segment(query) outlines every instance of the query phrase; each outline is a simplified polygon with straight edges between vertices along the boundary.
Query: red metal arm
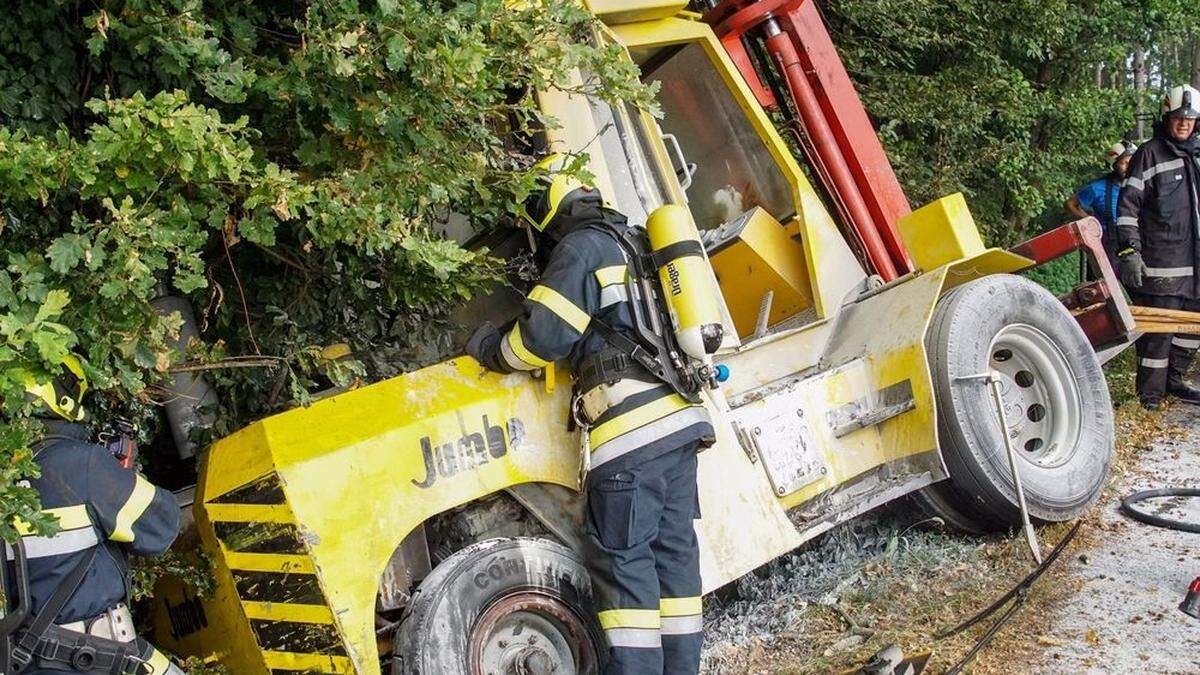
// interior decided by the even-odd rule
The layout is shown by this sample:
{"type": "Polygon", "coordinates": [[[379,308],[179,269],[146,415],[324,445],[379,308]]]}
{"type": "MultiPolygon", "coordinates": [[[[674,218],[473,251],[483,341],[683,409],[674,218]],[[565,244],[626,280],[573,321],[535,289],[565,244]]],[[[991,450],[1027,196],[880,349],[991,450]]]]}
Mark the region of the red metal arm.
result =
{"type": "Polygon", "coordinates": [[[777,108],[790,116],[793,110],[808,142],[802,145],[809,164],[813,167],[844,222],[862,246],[871,270],[889,281],[914,269],[897,229],[896,222],[911,209],[814,3],[810,0],[726,0],[706,14],[705,21],[709,22],[762,105],[777,108]],[[774,84],[791,99],[783,106],[762,78],[775,76],[769,72],[760,73],[748,48],[757,42],[763,46],[784,80],[774,84]]]}
{"type": "Polygon", "coordinates": [[[1083,252],[1097,280],[1078,287],[1061,299],[1071,311],[1096,350],[1125,342],[1135,328],[1135,322],[1118,280],[1102,244],[1101,226],[1095,218],[1089,217],[1044,233],[1013,248],[1013,252],[1036,261],[1030,269],[1078,250],[1083,252]]]}

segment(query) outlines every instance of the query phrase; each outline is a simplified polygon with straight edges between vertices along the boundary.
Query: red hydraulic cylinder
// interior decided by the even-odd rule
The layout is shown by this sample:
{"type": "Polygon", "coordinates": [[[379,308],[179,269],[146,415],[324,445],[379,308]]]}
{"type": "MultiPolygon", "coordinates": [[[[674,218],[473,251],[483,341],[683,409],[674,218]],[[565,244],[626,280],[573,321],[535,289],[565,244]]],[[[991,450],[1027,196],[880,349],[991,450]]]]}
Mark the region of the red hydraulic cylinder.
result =
{"type": "Polygon", "coordinates": [[[900,220],[911,211],[908,202],[825,25],[815,0],[723,0],[704,15],[762,106],[798,116],[794,121],[804,132],[800,140],[804,154],[834,205],[848,235],[857,242],[871,271],[887,278],[887,265],[880,264],[879,241],[898,276],[910,272],[915,268],[897,228],[900,220]],[[752,56],[756,42],[765,46],[766,57],[776,62],[777,69],[766,68],[752,56]],[[779,52],[786,37],[791,49],[781,61],[779,52]],[[789,100],[779,102],[777,94],[789,100]]]}
{"type": "Polygon", "coordinates": [[[845,207],[850,224],[861,238],[865,253],[876,272],[885,281],[892,281],[900,276],[890,254],[873,222],[870,212],[809,82],[790,36],[783,32],[774,20],[766,21],[766,47],[783,75],[804,127],[832,184],[832,190],[845,207]]]}

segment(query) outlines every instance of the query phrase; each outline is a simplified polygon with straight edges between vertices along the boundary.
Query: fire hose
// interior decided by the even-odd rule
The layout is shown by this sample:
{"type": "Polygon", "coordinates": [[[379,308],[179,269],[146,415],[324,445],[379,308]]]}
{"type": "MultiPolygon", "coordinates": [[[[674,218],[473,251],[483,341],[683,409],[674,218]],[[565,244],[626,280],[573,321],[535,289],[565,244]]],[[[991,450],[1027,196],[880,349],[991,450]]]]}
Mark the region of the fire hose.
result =
{"type": "Polygon", "coordinates": [[[1196,523],[1172,519],[1150,513],[1137,507],[1140,502],[1150,499],[1168,497],[1176,497],[1191,498],[1200,497],[1200,488],[1157,488],[1136,492],[1124,498],[1121,504],[1121,509],[1124,514],[1133,519],[1149,525],[1193,533],[1200,533],[1200,523],[1196,523]]]}

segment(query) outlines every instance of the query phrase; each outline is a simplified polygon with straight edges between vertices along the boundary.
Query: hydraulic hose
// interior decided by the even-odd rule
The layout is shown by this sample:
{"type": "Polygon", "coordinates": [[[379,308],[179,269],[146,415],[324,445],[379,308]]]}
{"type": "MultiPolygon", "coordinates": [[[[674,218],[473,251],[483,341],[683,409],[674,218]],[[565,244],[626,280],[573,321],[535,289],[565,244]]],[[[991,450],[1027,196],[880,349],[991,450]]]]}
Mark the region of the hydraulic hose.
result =
{"type": "Polygon", "coordinates": [[[1171,519],[1146,512],[1137,508],[1137,504],[1148,499],[1167,497],[1176,497],[1195,498],[1200,497],[1200,488],[1159,488],[1135,492],[1122,500],[1121,509],[1124,514],[1133,519],[1149,525],[1182,531],[1200,534],[1200,523],[1195,523],[1171,519]]]}

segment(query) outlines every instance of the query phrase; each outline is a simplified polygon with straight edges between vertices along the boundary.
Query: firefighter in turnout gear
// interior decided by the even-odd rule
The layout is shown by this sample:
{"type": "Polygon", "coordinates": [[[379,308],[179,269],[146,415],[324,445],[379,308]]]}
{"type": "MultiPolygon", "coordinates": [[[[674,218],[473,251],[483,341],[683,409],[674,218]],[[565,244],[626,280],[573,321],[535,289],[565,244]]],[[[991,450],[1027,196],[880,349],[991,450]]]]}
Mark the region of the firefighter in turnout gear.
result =
{"type": "MultiPolygon", "coordinates": [[[[84,423],[86,416],[81,400],[88,387],[81,362],[68,355],[62,363],[62,374],[48,382],[38,382],[32,374],[26,376],[26,394],[37,405],[46,433],[33,447],[42,475],[28,482],[38,492],[45,512],[56,517],[61,531],[51,536],[36,536],[19,522],[26,559],[30,610],[28,619],[5,638],[3,649],[13,674],[38,675],[67,672],[98,673],[183,674],[160,652],[136,634],[127,602],[131,585],[127,555],[159,556],[169,548],[178,533],[180,512],[172,494],[125,467],[106,447],[89,442],[90,430],[84,423]]],[[[13,547],[6,547],[10,567],[15,557],[13,547]]],[[[19,592],[10,581],[9,598],[19,592]]]]}
{"type": "MultiPolygon", "coordinates": [[[[1122,189],[1118,209],[1118,273],[1138,305],[1200,312],[1200,237],[1197,233],[1200,223],[1200,138],[1196,134],[1196,121],[1200,116],[1200,92],[1186,84],[1172,89],[1164,101],[1162,121],[1155,126],[1155,136],[1135,153],[1122,189]]],[[[1200,391],[1185,379],[1196,349],[1200,346],[1200,335],[1146,334],[1136,344],[1138,357],[1137,392],[1144,407],[1158,408],[1166,394],[1200,405],[1200,391]]]]}
{"type": "Polygon", "coordinates": [[[539,283],[527,296],[521,316],[505,334],[486,323],[470,339],[466,350],[487,368],[502,372],[537,370],[567,358],[575,378],[574,410],[584,442],[582,461],[591,465],[586,477],[588,564],[599,609],[599,620],[610,646],[606,674],[697,673],[701,648],[701,582],[694,519],[700,518],[696,480],[698,449],[712,443],[714,432],[708,413],[696,397],[683,396],[621,349],[635,332],[635,309],[628,279],[635,271],[621,237],[645,235],[627,225],[626,217],[604,205],[600,193],[560,172],[564,159],[556,154],[539,163],[540,189],[523,208],[529,224],[555,243],[539,283]]]}

